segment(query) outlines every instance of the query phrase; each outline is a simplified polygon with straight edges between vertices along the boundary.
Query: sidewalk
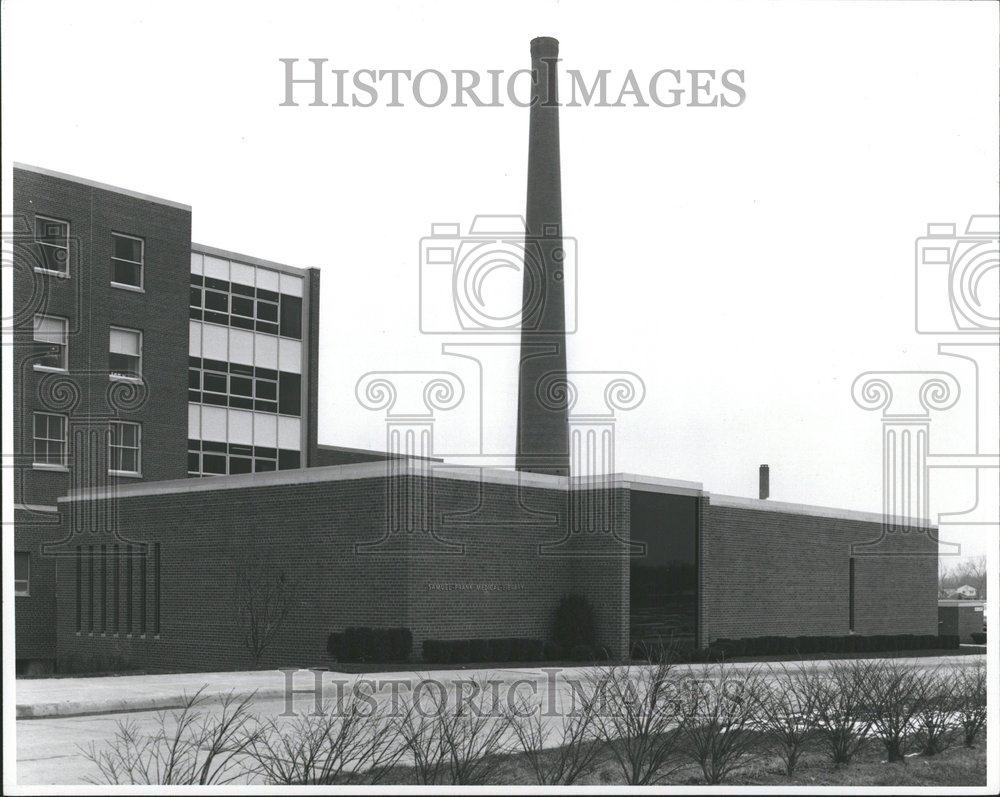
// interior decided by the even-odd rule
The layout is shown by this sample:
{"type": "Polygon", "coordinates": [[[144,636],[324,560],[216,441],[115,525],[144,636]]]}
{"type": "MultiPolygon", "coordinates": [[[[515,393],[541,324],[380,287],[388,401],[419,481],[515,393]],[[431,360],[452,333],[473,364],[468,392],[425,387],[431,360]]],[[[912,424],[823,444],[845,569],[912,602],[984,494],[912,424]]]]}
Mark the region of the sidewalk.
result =
{"type": "MultiPolygon", "coordinates": [[[[230,691],[239,698],[252,695],[259,700],[284,698],[286,691],[286,673],[278,670],[212,673],[159,674],[103,677],[17,679],[16,686],[16,719],[33,719],[169,709],[180,707],[188,697],[204,687],[206,701],[217,702],[230,691]]],[[[494,680],[512,682],[521,679],[543,680],[547,677],[541,665],[535,667],[396,671],[379,673],[354,673],[324,672],[324,679],[337,678],[350,682],[359,678],[378,681],[432,679],[448,687],[458,681],[487,676],[494,680]]],[[[915,657],[900,660],[923,668],[966,661],[966,656],[915,657]]],[[[293,693],[314,693],[315,674],[307,670],[298,670],[292,675],[293,693]]],[[[557,670],[560,678],[586,679],[598,668],[578,666],[554,667],[545,670],[557,670]]],[[[760,661],[731,663],[726,666],[736,671],[768,664],[760,661]]],[[[677,665],[698,673],[716,665],[677,665]]],[[[832,664],[831,659],[805,662],[825,670],[832,664]]],[[[793,665],[797,662],[775,662],[774,666],[793,665]]]]}

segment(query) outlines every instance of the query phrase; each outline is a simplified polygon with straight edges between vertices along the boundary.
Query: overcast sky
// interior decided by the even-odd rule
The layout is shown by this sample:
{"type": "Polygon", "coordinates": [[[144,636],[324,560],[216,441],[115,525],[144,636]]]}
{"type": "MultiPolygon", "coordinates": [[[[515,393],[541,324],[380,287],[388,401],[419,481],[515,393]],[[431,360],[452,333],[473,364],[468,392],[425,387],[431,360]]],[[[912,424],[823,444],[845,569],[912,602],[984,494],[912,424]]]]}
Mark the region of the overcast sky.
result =
{"type": "MultiPolygon", "coordinates": [[[[578,330],[570,339],[570,369],[635,372],[646,385],[645,402],[618,417],[616,470],[700,481],[713,492],[755,496],[758,463],[771,463],[773,499],[878,510],[881,502],[880,415],[856,408],[849,389],[857,374],[870,370],[950,370],[964,383],[961,401],[932,419],[931,453],[968,453],[973,443],[971,369],[936,352],[941,338],[914,332],[914,243],[930,221],[965,223],[970,215],[998,212],[997,9],[993,3],[612,4],[509,2],[478,10],[469,3],[207,3],[121,4],[96,16],[91,3],[8,2],[4,157],[192,204],[194,239],[202,243],[322,271],[320,442],[384,448],[383,416],[360,407],[353,393],[358,376],[372,370],[449,370],[470,381],[470,361],[442,355],[442,344],[463,338],[420,334],[420,240],[440,221],[468,225],[476,214],[523,214],[529,111],[507,103],[501,108],[418,107],[409,95],[403,108],[283,107],[283,58],[327,58],[329,69],[512,70],[528,67],[528,40],[539,34],[559,37],[563,69],[611,70],[609,85],[618,87],[628,69],[646,78],[660,69],[742,69],[746,99],[739,107],[564,108],[561,113],[564,225],[578,246],[578,330]]],[[[516,367],[512,349],[489,368],[486,436],[498,454],[513,450],[516,367]]],[[[466,402],[438,418],[436,445],[445,457],[469,453],[478,436],[472,382],[466,402]]],[[[961,512],[975,500],[968,473],[933,479],[932,509],[961,512]]],[[[984,537],[948,530],[972,552],[987,550],[984,537]]]]}

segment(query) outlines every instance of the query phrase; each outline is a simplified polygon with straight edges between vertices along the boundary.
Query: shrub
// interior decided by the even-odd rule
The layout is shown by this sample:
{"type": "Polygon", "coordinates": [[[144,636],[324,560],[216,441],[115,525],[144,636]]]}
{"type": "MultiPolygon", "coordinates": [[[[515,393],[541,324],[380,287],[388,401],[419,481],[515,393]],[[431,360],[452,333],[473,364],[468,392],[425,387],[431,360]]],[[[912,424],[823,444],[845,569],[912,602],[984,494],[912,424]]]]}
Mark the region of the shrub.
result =
{"type": "Polygon", "coordinates": [[[792,670],[782,665],[771,687],[762,691],[760,710],[760,725],[784,762],[786,775],[792,778],[801,755],[807,744],[815,736],[816,730],[813,721],[817,701],[816,678],[804,665],[792,670]]]}
{"type": "Polygon", "coordinates": [[[979,644],[985,644],[986,642],[987,636],[986,632],[972,632],[970,635],[974,643],[979,644]]]}
{"type": "Polygon", "coordinates": [[[572,647],[569,652],[569,660],[576,662],[587,662],[595,660],[594,651],[592,646],[584,644],[577,644],[572,647]]]}
{"type": "Polygon", "coordinates": [[[88,748],[79,747],[85,758],[95,764],[102,782],[112,784],[172,785],[176,784],[199,785],[230,783],[247,775],[245,757],[259,738],[260,731],[252,727],[250,709],[253,695],[238,700],[232,692],[222,697],[221,709],[203,714],[199,711],[205,704],[204,689],[200,689],[191,697],[186,697],[180,711],[171,713],[159,712],[156,717],[159,729],[145,736],[133,719],[119,720],[114,738],[101,750],[92,742],[88,748]]]}
{"type": "Polygon", "coordinates": [[[550,640],[548,640],[543,643],[543,659],[547,661],[557,661],[563,658],[563,649],[559,644],[550,640]]]}
{"type": "Polygon", "coordinates": [[[369,627],[348,627],[342,634],[332,633],[328,636],[327,651],[339,661],[352,663],[361,662],[400,662],[408,660],[412,651],[412,635],[409,629],[403,628],[378,629],[369,627]]]}
{"type": "Polygon", "coordinates": [[[497,662],[508,662],[513,660],[513,640],[509,639],[495,639],[493,643],[493,654],[497,662]]]}
{"type": "Polygon", "coordinates": [[[922,706],[925,687],[925,673],[897,660],[880,660],[866,666],[863,672],[863,692],[870,718],[872,731],[885,748],[888,761],[905,761],[905,757],[912,735],[912,728],[922,706]]]}
{"type": "Polygon", "coordinates": [[[598,703],[596,690],[575,692],[573,711],[565,712],[560,733],[556,736],[554,745],[548,743],[555,731],[552,723],[543,721],[543,704],[530,703],[522,695],[509,711],[510,723],[530,770],[540,785],[573,785],[594,770],[596,760],[601,750],[597,740],[595,725],[598,703]],[[579,709],[575,701],[577,695],[581,698],[579,709]]]}
{"type": "Polygon", "coordinates": [[[445,654],[445,643],[439,640],[427,639],[422,642],[422,658],[424,662],[443,663],[449,663],[445,654]]]}
{"type": "Polygon", "coordinates": [[[723,665],[718,665],[714,670],[690,682],[691,712],[681,726],[687,752],[700,766],[706,782],[717,785],[755,753],[759,711],[768,686],[759,669],[755,668],[745,672],[731,672],[723,665]]]}
{"type": "Polygon", "coordinates": [[[493,783],[497,781],[504,754],[512,748],[508,732],[509,719],[491,700],[492,691],[486,678],[465,682],[472,686],[472,690],[462,689],[462,697],[455,706],[449,706],[447,696],[433,689],[422,693],[420,705],[414,702],[395,725],[395,733],[411,755],[415,776],[421,784],[433,784],[443,781],[458,785],[493,783]]]}
{"type": "Polygon", "coordinates": [[[475,663],[484,663],[492,661],[492,648],[491,641],[486,639],[474,639],[469,641],[468,646],[468,653],[469,661],[475,663]]]}
{"type": "Polygon", "coordinates": [[[985,726],[987,716],[986,669],[985,660],[978,660],[974,664],[963,666],[958,677],[957,694],[958,713],[963,735],[963,742],[966,747],[973,747],[979,734],[985,726]]]}
{"type": "Polygon", "coordinates": [[[595,730],[627,785],[653,785],[665,782],[680,766],[679,753],[685,708],[678,696],[678,681],[671,662],[667,661],[654,666],[637,668],[636,672],[628,667],[611,666],[599,671],[593,684],[600,708],[595,715],[595,730]]]}
{"type": "Polygon", "coordinates": [[[553,625],[552,638],[566,650],[570,650],[579,645],[593,646],[596,640],[596,627],[594,610],[590,602],[585,596],[575,593],[571,593],[563,596],[556,610],[553,625]]]}
{"type": "Polygon", "coordinates": [[[915,740],[922,755],[927,756],[936,755],[951,746],[958,728],[956,680],[951,672],[944,673],[936,669],[924,678],[920,700],[920,707],[915,720],[915,740]]]}
{"type": "Polygon", "coordinates": [[[255,772],[269,784],[288,785],[351,783],[378,783],[399,761],[407,747],[396,739],[396,726],[391,722],[386,707],[374,709],[355,692],[348,707],[340,707],[327,700],[320,714],[301,714],[288,724],[277,718],[270,718],[252,746],[250,756],[256,763],[255,772]]]}
{"type": "Polygon", "coordinates": [[[867,710],[864,692],[869,663],[864,661],[834,662],[829,673],[824,675],[814,671],[815,682],[810,685],[816,696],[814,718],[819,737],[825,745],[833,764],[848,764],[864,743],[871,725],[871,719],[867,710]]]}

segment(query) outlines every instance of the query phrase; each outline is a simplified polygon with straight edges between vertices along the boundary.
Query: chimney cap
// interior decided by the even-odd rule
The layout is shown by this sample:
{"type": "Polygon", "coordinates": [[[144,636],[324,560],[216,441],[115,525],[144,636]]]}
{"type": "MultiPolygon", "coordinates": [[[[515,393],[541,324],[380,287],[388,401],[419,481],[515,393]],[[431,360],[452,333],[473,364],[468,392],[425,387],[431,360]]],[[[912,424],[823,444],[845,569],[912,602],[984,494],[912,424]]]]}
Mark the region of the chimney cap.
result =
{"type": "Polygon", "coordinates": [[[559,44],[557,38],[543,36],[532,39],[530,43],[531,55],[534,57],[554,57],[558,56],[559,44]]]}

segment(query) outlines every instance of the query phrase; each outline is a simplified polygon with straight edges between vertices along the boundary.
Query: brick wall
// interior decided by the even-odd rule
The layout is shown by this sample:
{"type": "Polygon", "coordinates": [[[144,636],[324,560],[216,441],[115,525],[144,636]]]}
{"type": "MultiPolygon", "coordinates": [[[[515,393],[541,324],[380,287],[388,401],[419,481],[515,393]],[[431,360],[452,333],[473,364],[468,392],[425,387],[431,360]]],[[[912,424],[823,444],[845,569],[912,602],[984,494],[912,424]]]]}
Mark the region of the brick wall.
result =
{"type": "Polygon", "coordinates": [[[15,509],[14,549],[18,552],[27,552],[30,556],[29,594],[16,596],[14,606],[14,619],[16,631],[16,658],[21,661],[28,660],[51,662],[55,657],[56,576],[56,559],[43,553],[43,544],[57,542],[63,537],[58,514],[40,509],[15,509]]]}
{"type": "MultiPolygon", "coordinates": [[[[627,559],[609,552],[608,534],[563,538],[566,492],[498,484],[408,476],[391,483],[384,477],[118,498],[119,539],[81,538],[80,632],[77,628],[75,564],[68,562],[59,579],[58,645],[60,657],[120,656],[145,669],[222,670],[252,666],[241,640],[233,604],[235,573],[244,567],[264,578],[280,574],[298,584],[296,604],[259,667],[330,665],[325,649],[327,634],[351,625],[406,626],[412,630],[417,655],[423,638],[526,636],[548,638],[554,609],[562,594],[573,589],[584,591],[598,610],[600,642],[623,654],[627,640],[627,559]],[[105,575],[101,545],[121,551],[127,540],[138,559],[145,544],[147,559],[145,588],[134,562],[131,634],[123,621],[128,607],[124,566],[119,571],[119,601],[113,601],[114,567],[105,575]],[[419,520],[429,505],[419,485],[431,485],[435,537],[419,531],[419,520]],[[387,512],[389,485],[408,510],[402,517],[387,512]],[[140,595],[145,595],[146,635],[141,636],[140,595]],[[159,588],[152,554],[159,542],[159,588]],[[95,556],[93,581],[88,556],[93,544],[95,556]],[[159,635],[153,626],[159,592],[159,635]]],[[[627,493],[616,490],[614,513],[627,535],[627,493]]]]}
{"type": "MultiPolygon", "coordinates": [[[[186,402],[188,276],[190,265],[190,210],[24,169],[14,169],[13,202],[16,223],[14,301],[17,310],[14,355],[14,449],[17,454],[14,495],[17,504],[54,506],[57,498],[76,486],[179,478],[186,474],[186,402]],[[68,420],[69,466],[65,471],[32,468],[33,412],[63,414],[68,420]],[[36,312],[69,319],[69,366],[66,374],[38,371],[32,344],[33,317],[36,312]],[[142,478],[108,477],[106,431],[111,418],[142,423],[142,478]],[[69,279],[34,271],[38,261],[33,233],[36,214],[70,222],[69,279]],[[142,331],[143,386],[109,381],[109,338],[111,325],[142,331]],[[111,287],[111,232],[144,238],[144,293],[111,287]]],[[[16,598],[16,658],[54,657],[55,595],[47,591],[51,581],[46,574],[33,585],[32,596],[16,598]]],[[[56,566],[41,551],[42,542],[55,542],[47,524],[20,512],[15,531],[18,550],[31,550],[34,573],[51,574],[56,566]]]]}
{"type": "Polygon", "coordinates": [[[850,631],[850,562],[853,543],[881,540],[875,544],[855,549],[854,632],[861,634],[937,634],[937,542],[924,531],[881,535],[881,524],[876,522],[715,505],[706,497],[702,505],[700,641],[704,645],[714,639],[775,635],[847,635],[850,631]]]}

